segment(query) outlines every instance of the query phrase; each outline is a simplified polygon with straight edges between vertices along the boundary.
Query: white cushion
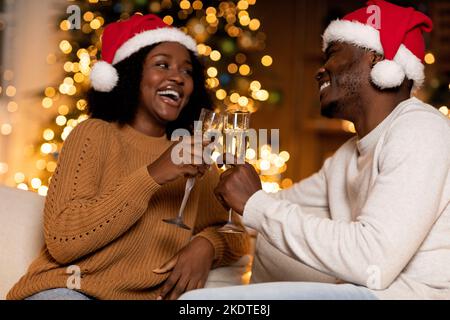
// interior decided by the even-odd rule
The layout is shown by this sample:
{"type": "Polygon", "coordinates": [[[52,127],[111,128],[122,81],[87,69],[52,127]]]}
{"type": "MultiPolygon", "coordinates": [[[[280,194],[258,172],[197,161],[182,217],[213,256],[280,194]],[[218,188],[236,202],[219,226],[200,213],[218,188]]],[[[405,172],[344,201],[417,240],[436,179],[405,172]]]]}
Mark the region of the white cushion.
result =
{"type": "Polygon", "coordinates": [[[243,285],[243,280],[242,278],[251,260],[250,254],[242,257],[237,261],[230,266],[217,268],[210,271],[207,281],[204,288],[213,288],[230,286],[237,285],[243,285]]]}
{"type": "Polygon", "coordinates": [[[337,279],[313,269],[302,263],[286,255],[273,246],[262,236],[258,235],[256,243],[256,247],[252,269],[251,283],[282,281],[296,281],[315,282],[336,283],[337,279]]]}
{"type": "Polygon", "coordinates": [[[27,191],[0,186],[0,299],[5,299],[7,293],[14,284],[24,275],[30,264],[37,256],[44,243],[42,220],[43,220],[43,210],[45,198],[35,193],[27,191]]]}

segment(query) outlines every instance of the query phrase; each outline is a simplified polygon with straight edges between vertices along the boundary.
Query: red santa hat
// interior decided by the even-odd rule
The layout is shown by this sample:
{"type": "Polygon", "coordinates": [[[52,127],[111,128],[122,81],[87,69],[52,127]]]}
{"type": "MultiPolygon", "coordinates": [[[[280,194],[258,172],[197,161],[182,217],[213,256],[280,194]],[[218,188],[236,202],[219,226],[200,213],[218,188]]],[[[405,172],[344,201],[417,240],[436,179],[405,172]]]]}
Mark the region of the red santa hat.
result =
{"type": "Polygon", "coordinates": [[[336,20],[330,23],[323,35],[323,50],[325,51],[332,41],[344,42],[375,51],[380,54],[384,55],[384,59],[376,64],[371,71],[371,81],[381,89],[394,88],[400,86],[406,78],[414,81],[414,88],[420,88],[425,80],[423,60],[425,53],[425,44],[422,32],[430,32],[432,28],[432,22],[430,18],[412,8],[406,8],[395,5],[383,0],[369,0],[366,7],[357,10],[347,15],[341,20],[336,20]]]}
{"type": "Polygon", "coordinates": [[[172,27],[167,24],[157,16],[152,14],[144,15],[135,14],[130,19],[109,24],[104,30],[102,37],[102,60],[95,63],[91,71],[90,77],[92,86],[95,90],[103,92],[110,92],[117,84],[119,77],[114,65],[124,60],[141,49],[147,46],[163,42],[178,42],[194,53],[198,53],[195,40],[180,30],[172,27]]]}

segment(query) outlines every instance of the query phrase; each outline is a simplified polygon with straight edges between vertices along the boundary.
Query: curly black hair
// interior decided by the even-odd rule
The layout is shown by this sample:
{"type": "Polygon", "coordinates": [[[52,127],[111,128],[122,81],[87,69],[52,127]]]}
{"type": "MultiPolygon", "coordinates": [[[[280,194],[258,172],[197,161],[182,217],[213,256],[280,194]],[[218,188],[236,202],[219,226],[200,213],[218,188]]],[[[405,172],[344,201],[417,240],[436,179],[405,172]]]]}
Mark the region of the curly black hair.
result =
{"type": "MultiPolygon", "coordinates": [[[[140,85],[142,78],[144,63],[148,53],[158,44],[144,47],[126,59],[118,63],[114,66],[118,72],[119,80],[117,84],[111,92],[100,92],[92,88],[87,92],[88,106],[88,113],[91,118],[96,118],[111,122],[117,122],[121,125],[132,123],[136,115],[139,102],[140,92],[140,85]]],[[[193,69],[192,74],[194,84],[193,91],[187,104],[183,109],[176,120],[167,124],[166,129],[166,135],[169,140],[172,132],[177,129],[186,129],[192,133],[194,121],[198,119],[202,108],[209,109],[214,108],[210,94],[205,86],[205,78],[204,67],[199,58],[189,51],[193,69]]]]}

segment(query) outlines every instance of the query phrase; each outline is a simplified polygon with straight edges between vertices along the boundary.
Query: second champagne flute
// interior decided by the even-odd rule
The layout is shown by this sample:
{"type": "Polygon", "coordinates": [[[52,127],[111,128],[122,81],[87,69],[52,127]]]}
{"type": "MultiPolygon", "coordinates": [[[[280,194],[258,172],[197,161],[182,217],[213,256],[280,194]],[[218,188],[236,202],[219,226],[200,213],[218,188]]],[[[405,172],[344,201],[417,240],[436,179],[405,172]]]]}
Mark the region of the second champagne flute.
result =
{"type": "MultiPolygon", "coordinates": [[[[224,124],[224,130],[226,142],[226,153],[233,155],[237,158],[240,163],[244,163],[246,151],[246,139],[247,131],[249,128],[250,112],[237,111],[235,112],[229,112],[225,115],[224,124]]],[[[217,231],[224,233],[240,233],[245,232],[243,228],[235,224],[232,220],[233,209],[230,208],[229,211],[227,223],[217,231]]],[[[229,169],[232,165],[228,164],[228,166],[225,161],[225,168],[229,169]]]]}
{"type": "MultiPolygon", "coordinates": [[[[201,135],[203,139],[208,136],[207,133],[214,130],[221,131],[223,124],[223,120],[222,115],[218,114],[211,110],[206,109],[202,108],[199,120],[195,123],[194,130],[194,135],[201,135]]],[[[192,229],[184,223],[183,216],[185,207],[191,191],[195,184],[195,176],[187,179],[185,190],[182,202],[178,214],[176,218],[168,219],[163,219],[164,222],[175,225],[179,227],[188,230],[192,229]]]]}

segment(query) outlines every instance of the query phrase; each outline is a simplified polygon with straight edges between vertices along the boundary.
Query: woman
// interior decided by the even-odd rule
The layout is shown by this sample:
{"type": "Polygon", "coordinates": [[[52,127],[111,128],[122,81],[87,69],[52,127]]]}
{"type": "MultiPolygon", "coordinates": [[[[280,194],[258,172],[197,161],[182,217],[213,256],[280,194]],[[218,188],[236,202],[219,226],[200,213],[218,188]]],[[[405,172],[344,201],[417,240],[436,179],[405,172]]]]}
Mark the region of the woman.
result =
{"type": "Polygon", "coordinates": [[[226,210],[219,205],[212,192],[218,180],[218,170],[206,171],[203,165],[175,165],[171,160],[172,142],[168,139],[175,128],[191,129],[194,120],[198,118],[201,107],[211,106],[204,85],[203,69],[195,55],[196,45],[192,39],[177,29],[169,27],[154,15],[135,15],[129,20],[111,24],[104,30],[102,48],[103,60],[94,66],[91,76],[93,89],[89,93],[90,119],[79,124],[66,140],[50,185],[44,212],[44,230],[46,246],[26,274],[9,292],[8,299],[175,299],[184,292],[204,286],[210,268],[228,264],[247,252],[247,235],[224,235],[216,231],[227,220],[226,210]],[[162,222],[163,218],[174,217],[178,211],[184,191],[185,177],[203,175],[192,191],[185,212],[185,223],[193,228],[193,233],[162,222]]]}

